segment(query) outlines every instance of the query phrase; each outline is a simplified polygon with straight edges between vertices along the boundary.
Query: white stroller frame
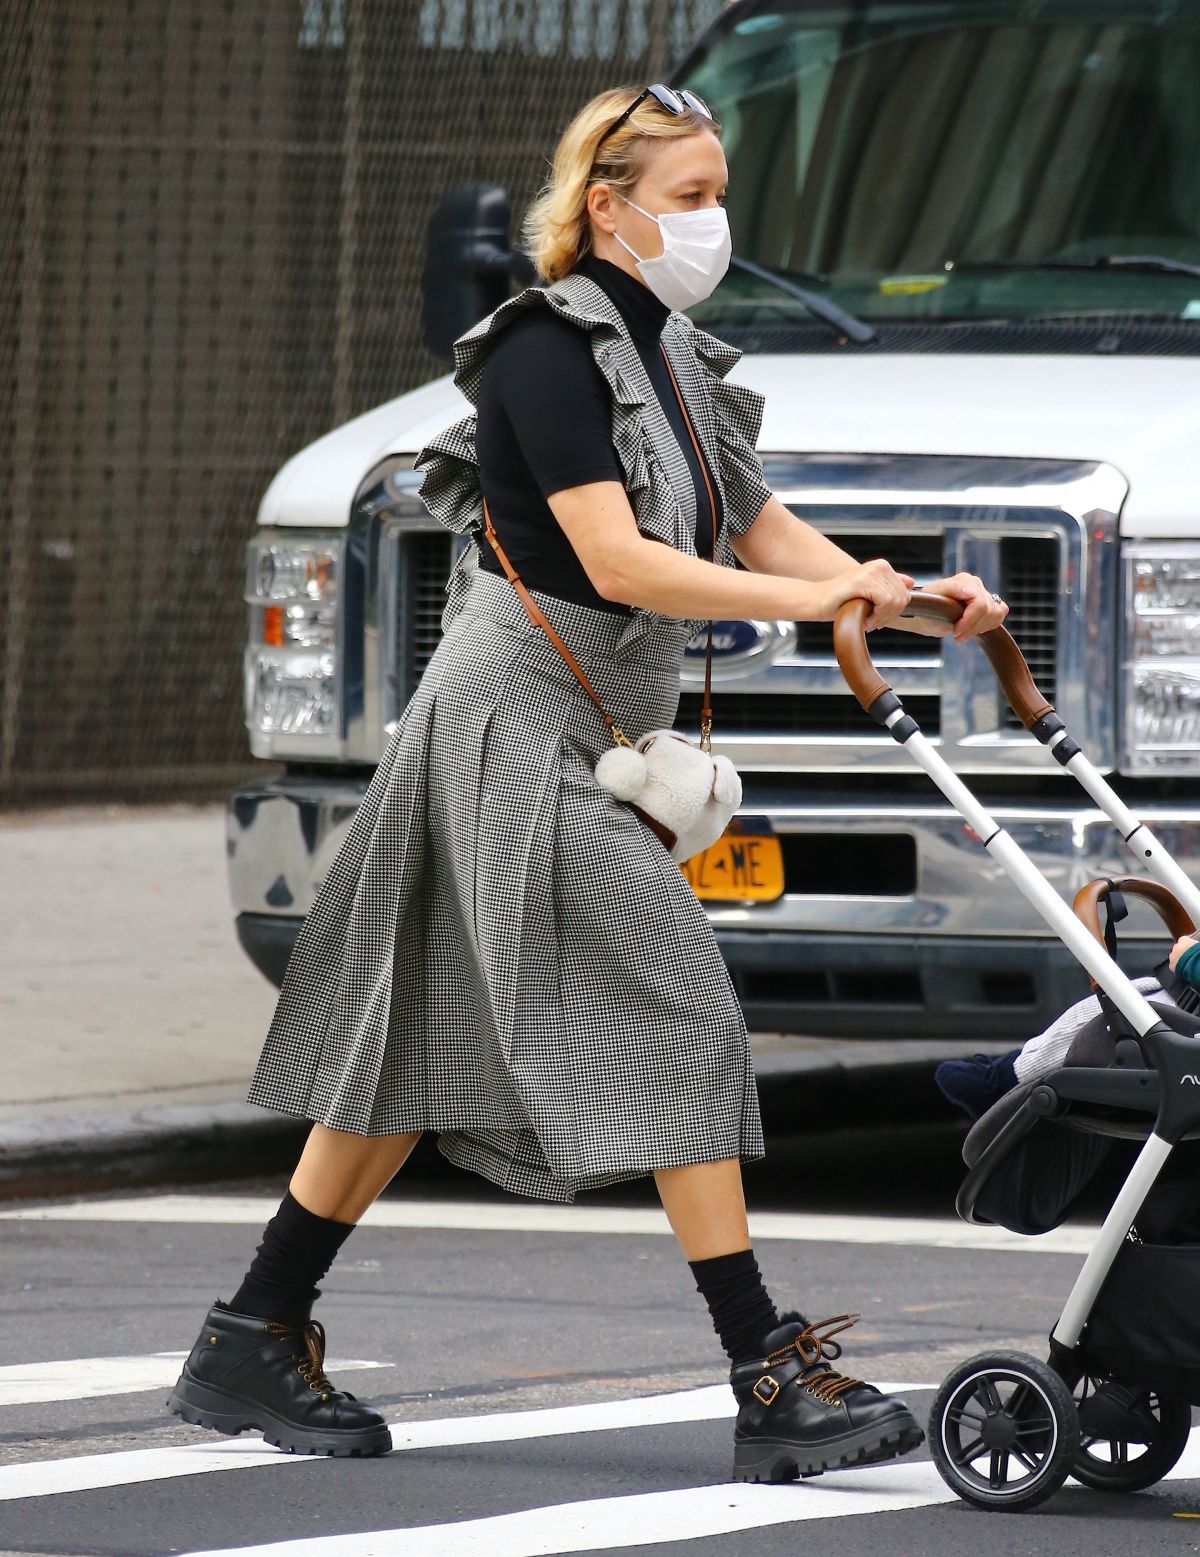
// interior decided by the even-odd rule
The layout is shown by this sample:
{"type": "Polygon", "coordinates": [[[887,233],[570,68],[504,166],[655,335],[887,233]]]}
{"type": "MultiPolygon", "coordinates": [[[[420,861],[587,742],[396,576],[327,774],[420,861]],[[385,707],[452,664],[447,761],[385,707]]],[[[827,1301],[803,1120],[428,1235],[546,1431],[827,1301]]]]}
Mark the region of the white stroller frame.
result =
{"type": "MultiPolygon", "coordinates": [[[[864,630],[871,603],[858,598],[842,605],[834,623],[835,650],[844,676],[863,709],[902,745],[945,795],[1052,930],[1074,955],[1127,1021],[1159,1075],[1161,1098],[1157,1120],[1103,1223],[1051,1334],[1051,1348],[1075,1349],[1102,1286],[1136,1218],[1178,1139],[1196,1120],[1182,1126],[1172,1094],[1187,1073],[1200,1072],[1200,1051],[1195,1042],[1173,1034],[1099,941],[1051,887],[1019,845],[980,804],[925,735],[871,661],[864,630]]],[[[1007,698],[1024,725],[1077,781],[1112,822],[1151,877],[1175,897],[1195,926],[1200,923],[1200,893],[1148,827],[1137,819],[1075,743],[1051,705],[1036,688],[1025,661],[1007,630],[1001,627],[979,636],[1007,698]]],[[[1111,1082],[1129,1082],[1106,1071],[1082,1070],[1046,1077],[1061,1098],[1122,1102],[1111,1082]]],[[[959,601],[915,590],[905,616],[955,623],[963,611],[959,601]]],[[[1056,1489],[1052,1485],[1023,1502],[1014,1499],[1003,1506],[1030,1507],[1056,1489]]],[[[951,1481],[956,1491],[985,1507],[1002,1505],[972,1496],[951,1481]]]]}

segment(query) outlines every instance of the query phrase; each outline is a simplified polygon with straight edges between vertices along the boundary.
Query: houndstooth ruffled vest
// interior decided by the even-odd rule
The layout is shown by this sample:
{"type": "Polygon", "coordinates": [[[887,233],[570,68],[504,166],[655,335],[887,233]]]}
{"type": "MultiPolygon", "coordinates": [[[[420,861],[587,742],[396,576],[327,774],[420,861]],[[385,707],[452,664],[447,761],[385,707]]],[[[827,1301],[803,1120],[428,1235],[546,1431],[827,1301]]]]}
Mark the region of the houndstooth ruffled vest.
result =
{"type": "MultiPolygon", "coordinates": [[[[486,355],[498,332],[524,308],[543,305],[589,333],[592,355],[612,393],[612,442],[623,470],[626,489],[639,531],[695,557],[696,497],[689,465],[665,415],[621,313],[601,286],[582,273],[574,272],[547,287],[530,286],[503,302],[453,343],[454,383],[475,407],[486,355]]],[[[728,538],[747,530],[771,494],[755,446],[761,425],[764,397],[745,385],[728,383],[725,377],[743,353],[696,326],[682,311],[672,310],[660,336],[722,499],[723,517],[716,537],[716,561],[725,567],[737,564],[728,538]]],[[[479,539],[484,527],[481,489],[475,443],[476,411],[472,411],[424,444],[414,464],[425,473],[418,493],[433,516],[453,531],[471,535],[447,579],[443,631],[455,616],[479,559],[479,539]]],[[[616,646],[618,651],[650,629],[659,612],[636,606],[616,646]]],[[[689,622],[693,632],[705,625],[706,618],[689,622]]]]}

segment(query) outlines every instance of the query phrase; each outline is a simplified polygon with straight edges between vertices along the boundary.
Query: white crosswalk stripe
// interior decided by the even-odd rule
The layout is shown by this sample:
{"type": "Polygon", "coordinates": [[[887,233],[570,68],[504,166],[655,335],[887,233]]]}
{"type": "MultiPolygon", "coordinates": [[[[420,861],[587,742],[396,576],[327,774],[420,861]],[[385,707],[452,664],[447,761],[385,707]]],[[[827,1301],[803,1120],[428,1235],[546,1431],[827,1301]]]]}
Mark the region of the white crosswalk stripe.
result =
{"type": "MultiPolygon", "coordinates": [[[[123,1395],[173,1386],[187,1352],[180,1350],[141,1355],[83,1358],[37,1363],[0,1366],[0,1407],[58,1402],[123,1395]]],[[[326,1364],[331,1372],[391,1368],[392,1363],[334,1357],[326,1364]]]]}
{"type": "MultiPolygon", "coordinates": [[[[1037,1238],[1025,1238],[998,1227],[973,1226],[951,1218],[876,1217],[827,1214],[750,1212],[749,1225],[752,1239],[899,1246],[1033,1253],[1087,1254],[1095,1239],[1095,1229],[1083,1226],[1062,1227],[1037,1238]]],[[[375,1203],[361,1220],[365,1227],[674,1236],[665,1214],[658,1209],[454,1202],[393,1199],[375,1203]]],[[[196,1195],[162,1195],[69,1203],[0,1212],[0,1220],[108,1222],[261,1226],[274,1213],[278,1202],[268,1197],[196,1195]]]]}
{"type": "MultiPolygon", "coordinates": [[[[321,1537],[197,1553],[192,1557],[419,1557],[461,1557],[464,1552],[486,1553],[488,1557],[541,1557],[615,1547],[648,1546],[783,1524],[911,1510],[957,1501],[929,1461],[914,1461],[824,1474],[819,1480],[779,1486],[751,1486],[731,1482],[695,1488],[561,1504],[485,1518],[332,1537],[321,1537]]],[[[1181,1461],[1164,1480],[1200,1478],[1200,1432],[1197,1428],[1181,1461]]],[[[1070,1486],[1057,1496],[1070,1500],[1070,1486]]]]}
{"type": "Polygon", "coordinates": [[[616,1547],[645,1546],[820,1519],[901,1511],[952,1501],[954,1497],[928,1461],[827,1475],[820,1484],[758,1486],[733,1483],[558,1504],[498,1516],[340,1536],[312,1538],[198,1553],[195,1557],[381,1557],[459,1557],[465,1552],[497,1557],[538,1557],[616,1547]]]}
{"type": "MultiPolygon", "coordinates": [[[[733,1396],[726,1383],[696,1389],[589,1404],[390,1424],[395,1450],[408,1450],[477,1444],[721,1418],[734,1416],[733,1396]]],[[[255,1438],[215,1440],[206,1436],[204,1441],[189,1445],[69,1457],[0,1467],[0,1502],[219,1472],[306,1463],[305,1457],[285,1454],[255,1438]]],[[[926,1388],[921,1385],[883,1384],[885,1391],[926,1388]]]]}

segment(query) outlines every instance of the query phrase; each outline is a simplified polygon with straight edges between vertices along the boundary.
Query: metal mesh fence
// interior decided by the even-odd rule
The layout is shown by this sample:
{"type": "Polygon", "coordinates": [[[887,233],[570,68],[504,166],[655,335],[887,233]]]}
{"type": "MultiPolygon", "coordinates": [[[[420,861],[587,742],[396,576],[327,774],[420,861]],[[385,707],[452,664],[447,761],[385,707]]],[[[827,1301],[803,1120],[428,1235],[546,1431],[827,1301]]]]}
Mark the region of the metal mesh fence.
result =
{"type": "Polygon", "coordinates": [[[329,428],[448,369],[422,345],[420,281],[428,213],[451,186],[478,177],[506,186],[516,219],[542,179],[556,135],[583,99],[616,81],[657,78],[720,8],[720,0],[6,0],[0,19],[0,397],[0,803],[219,795],[238,774],[257,770],[242,727],[243,551],[263,488],[282,461],[329,428]]]}

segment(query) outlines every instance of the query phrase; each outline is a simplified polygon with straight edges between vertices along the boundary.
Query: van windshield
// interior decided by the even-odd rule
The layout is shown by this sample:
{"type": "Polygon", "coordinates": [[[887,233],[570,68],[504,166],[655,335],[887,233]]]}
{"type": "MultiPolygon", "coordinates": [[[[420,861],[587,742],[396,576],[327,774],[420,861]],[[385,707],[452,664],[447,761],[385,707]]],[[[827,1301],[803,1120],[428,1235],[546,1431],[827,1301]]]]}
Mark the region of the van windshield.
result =
{"type": "MultiPolygon", "coordinates": [[[[702,40],[673,79],[702,95],[722,122],[734,253],[872,320],[1012,320],[1114,315],[1200,321],[1200,0],[1147,4],[1095,1],[815,4],[805,0],[738,5],[702,40]]],[[[734,264],[712,298],[688,312],[700,325],[766,326],[811,320],[802,301],[734,264]]]]}

